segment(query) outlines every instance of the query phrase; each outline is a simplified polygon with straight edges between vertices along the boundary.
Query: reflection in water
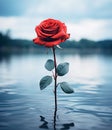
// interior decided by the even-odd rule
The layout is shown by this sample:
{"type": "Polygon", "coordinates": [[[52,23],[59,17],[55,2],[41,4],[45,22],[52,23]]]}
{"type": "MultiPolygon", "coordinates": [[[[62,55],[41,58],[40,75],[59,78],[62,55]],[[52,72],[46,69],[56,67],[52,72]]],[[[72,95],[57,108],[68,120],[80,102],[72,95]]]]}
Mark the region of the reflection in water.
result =
{"type": "MultiPolygon", "coordinates": [[[[48,124],[48,123],[45,118],[46,117],[40,116],[40,121],[43,123],[38,127],[44,129],[49,129],[48,124]]],[[[60,130],[69,130],[70,128],[75,126],[73,122],[72,123],[68,123],[62,124],[63,125],[59,127],[61,127],[60,130]]],[[[54,129],[52,130],[57,130],[56,125],[57,111],[54,111],[54,115],[53,126],[54,129]]]]}
{"type": "Polygon", "coordinates": [[[41,116],[39,117],[41,118],[40,121],[43,122],[42,125],[41,125],[38,127],[44,129],[42,128],[47,129],[48,129],[48,123],[45,119],[45,117],[41,116]]]}
{"type": "Polygon", "coordinates": [[[74,127],[74,123],[65,123],[67,124],[63,124],[63,128],[59,129],[62,130],[68,130],[72,127],[74,127]]]}

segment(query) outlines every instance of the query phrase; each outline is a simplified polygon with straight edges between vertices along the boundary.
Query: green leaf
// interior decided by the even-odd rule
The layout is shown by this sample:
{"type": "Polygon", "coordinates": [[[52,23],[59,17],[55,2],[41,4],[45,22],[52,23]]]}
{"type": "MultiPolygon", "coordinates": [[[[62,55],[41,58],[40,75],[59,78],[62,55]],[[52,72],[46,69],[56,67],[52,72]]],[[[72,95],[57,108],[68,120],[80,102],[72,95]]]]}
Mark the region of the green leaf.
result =
{"type": "Polygon", "coordinates": [[[68,73],[69,69],[69,63],[65,62],[66,63],[62,63],[58,65],[57,70],[58,75],[61,76],[66,75],[64,74],[68,73]]]}
{"type": "Polygon", "coordinates": [[[60,85],[60,86],[63,91],[68,94],[74,93],[74,91],[70,86],[69,88],[69,84],[66,82],[62,82],[58,84],[60,85]]]}
{"type": "Polygon", "coordinates": [[[47,62],[45,64],[45,68],[49,71],[53,70],[54,68],[54,61],[51,59],[47,60],[47,62]]]}
{"type": "Polygon", "coordinates": [[[40,81],[40,89],[42,90],[46,88],[46,87],[52,83],[52,77],[50,76],[47,76],[43,77],[40,81]]]}

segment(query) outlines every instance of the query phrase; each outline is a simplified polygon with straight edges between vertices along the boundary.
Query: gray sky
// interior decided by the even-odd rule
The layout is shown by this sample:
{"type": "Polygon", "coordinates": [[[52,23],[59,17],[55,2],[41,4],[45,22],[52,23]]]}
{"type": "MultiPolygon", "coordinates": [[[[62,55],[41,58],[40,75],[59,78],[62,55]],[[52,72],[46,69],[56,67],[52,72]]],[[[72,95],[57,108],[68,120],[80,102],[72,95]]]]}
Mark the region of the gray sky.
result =
{"type": "Polygon", "coordinates": [[[24,0],[17,0],[19,1],[13,0],[0,0],[0,31],[4,32],[10,28],[12,37],[17,38],[26,38],[31,39],[35,37],[36,35],[34,31],[35,26],[39,24],[42,20],[49,18],[52,18],[60,20],[66,24],[68,29],[68,31],[71,35],[71,39],[79,40],[82,38],[86,38],[94,40],[98,40],[107,39],[107,38],[112,39],[112,0],[30,0],[32,1],[24,0]]]}

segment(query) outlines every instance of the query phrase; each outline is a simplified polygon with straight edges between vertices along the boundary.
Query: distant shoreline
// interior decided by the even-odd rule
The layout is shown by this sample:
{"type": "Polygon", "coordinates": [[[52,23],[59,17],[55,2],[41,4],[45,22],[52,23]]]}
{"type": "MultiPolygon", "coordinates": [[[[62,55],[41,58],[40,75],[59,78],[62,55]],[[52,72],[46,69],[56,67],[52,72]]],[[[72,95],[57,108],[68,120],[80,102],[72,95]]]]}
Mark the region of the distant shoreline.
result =
{"type": "MultiPolygon", "coordinates": [[[[43,54],[50,53],[48,54],[52,53],[50,49],[51,48],[45,48],[45,46],[43,50],[43,48],[28,48],[30,49],[26,48],[13,48],[15,47],[11,48],[3,47],[5,48],[0,48],[0,54],[43,54]]],[[[66,55],[67,54],[112,54],[112,50],[110,49],[106,50],[108,49],[104,50],[99,48],[93,49],[82,49],[68,48],[69,49],[65,48],[61,49],[57,48],[56,51],[56,53],[64,55],[62,54],[66,55]]]]}
{"type": "MultiPolygon", "coordinates": [[[[65,54],[69,54],[72,53],[70,54],[81,53],[79,54],[88,53],[86,54],[95,53],[112,53],[112,40],[109,39],[100,41],[94,41],[86,39],[82,39],[79,41],[71,40],[73,41],[68,40],[60,44],[60,45],[63,49],[62,50],[64,51],[60,51],[60,49],[57,49],[57,52],[65,54]]],[[[47,49],[49,48],[47,48],[43,46],[37,45],[39,44],[34,44],[33,41],[25,39],[24,40],[22,39],[12,39],[10,36],[2,34],[1,32],[0,35],[0,53],[44,53],[49,50],[47,49]]]]}

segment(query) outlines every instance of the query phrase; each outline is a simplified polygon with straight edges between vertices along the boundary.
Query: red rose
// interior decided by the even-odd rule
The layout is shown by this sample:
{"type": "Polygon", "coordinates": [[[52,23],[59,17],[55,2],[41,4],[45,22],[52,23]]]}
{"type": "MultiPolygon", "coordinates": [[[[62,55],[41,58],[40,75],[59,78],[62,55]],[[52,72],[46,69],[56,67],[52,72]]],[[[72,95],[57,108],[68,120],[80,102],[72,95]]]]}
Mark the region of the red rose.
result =
{"type": "Polygon", "coordinates": [[[67,34],[67,29],[65,25],[65,24],[58,20],[51,19],[47,19],[43,21],[37,26],[36,26],[35,30],[37,34],[37,38],[33,39],[33,42],[36,44],[43,45],[47,47],[52,47],[61,43],[62,42],[63,42],[70,37],[70,34],[67,34]]]}

